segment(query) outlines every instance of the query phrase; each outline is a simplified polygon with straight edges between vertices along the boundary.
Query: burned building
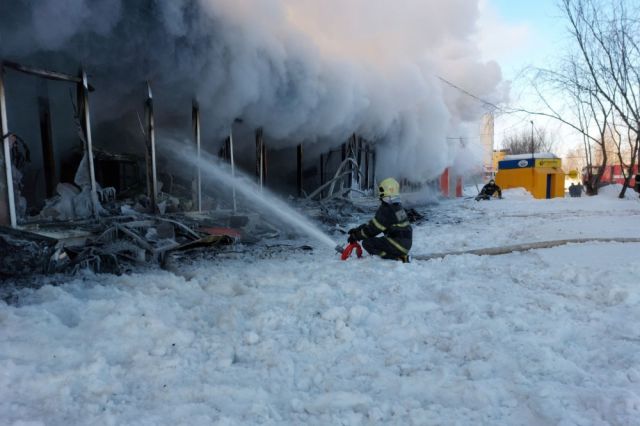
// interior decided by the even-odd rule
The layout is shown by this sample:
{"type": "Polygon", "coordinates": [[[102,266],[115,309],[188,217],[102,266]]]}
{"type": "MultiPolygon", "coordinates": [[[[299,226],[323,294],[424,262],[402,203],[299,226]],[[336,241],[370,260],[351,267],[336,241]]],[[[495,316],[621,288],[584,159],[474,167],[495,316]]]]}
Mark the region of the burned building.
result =
{"type": "MultiPolygon", "coordinates": [[[[228,210],[233,212],[238,208],[233,189],[206,180],[196,164],[221,159],[230,164],[232,171],[249,175],[254,182],[286,196],[315,198],[350,195],[371,190],[378,174],[393,175],[406,182],[424,182],[436,177],[461,154],[461,147],[447,143],[447,136],[463,133],[483,108],[442,82],[435,73],[456,69],[455,80],[478,95],[492,98],[500,82],[500,71],[494,62],[481,62],[472,49],[456,50],[470,40],[466,31],[448,32],[441,37],[421,38],[425,52],[411,51],[396,40],[377,36],[386,26],[362,28],[376,33],[375,55],[365,55],[349,37],[348,29],[326,20],[319,25],[303,25],[310,17],[322,19],[297,1],[251,2],[239,8],[228,2],[153,0],[126,2],[119,0],[81,0],[71,3],[44,0],[40,2],[18,1],[0,3],[0,59],[2,63],[2,148],[0,188],[0,224],[41,233],[52,223],[73,222],[74,238],[110,229],[103,219],[139,214],[164,215],[228,210]],[[189,150],[190,163],[176,161],[189,150]],[[449,48],[457,51],[455,55],[441,54],[449,48]]],[[[173,231],[194,239],[185,229],[173,231]]],[[[146,253],[154,252],[154,244],[147,244],[146,253]]],[[[144,228],[137,217],[136,232],[144,228]]],[[[420,22],[432,19],[425,13],[420,22]]]]}
{"type": "Polygon", "coordinates": [[[188,144],[193,162],[189,165],[171,156],[171,150],[158,149],[154,99],[151,85],[147,83],[147,97],[141,103],[144,114],[139,119],[139,135],[106,129],[109,135],[120,134],[127,142],[95,146],[89,98],[93,90],[83,69],[76,75],[37,68],[4,60],[0,65],[0,112],[3,141],[0,213],[1,225],[11,227],[3,233],[3,252],[20,251],[24,260],[5,255],[1,272],[7,275],[24,272],[24,268],[46,272],[57,267],[50,261],[56,250],[62,250],[68,267],[70,256],[80,258],[70,263],[74,268],[81,263],[99,269],[118,265],[117,256],[145,262],[149,256],[159,261],[164,252],[183,247],[228,240],[236,232],[230,228],[216,239],[197,229],[204,220],[166,218],[167,214],[214,211],[208,218],[212,221],[224,222],[230,220],[219,216],[229,210],[235,214],[238,208],[235,191],[217,190],[214,182],[203,182],[201,167],[205,150],[229,164],[233,173],[255,174],[256,184],[261,188],[271,185],[299,197],[320,198],[330,196],[347,196],[352,192],[371,191],[375,177],[375,152],[373,146],[354,134],[339,149],[305,155],[304,144],[270,151],[262,128],[253,129],[238,119],[229,124],[229,134],[221,142],[203,147],[200,110],[197,100],[191,104],[191,137],[165,136],[174,149],[181,144],[188,144]],[[66,106],[59,84],[64,84],[70,88],[66,106]],[[5,89],[14,86],[27,89],[27,93],[5,89]],[[153,238],[162,229],[162,243],[153,238]],[[279,165],[270,172],[270,160],[279,165]],[[36,119],[40,126],[30,125],[36,119]],[[28,90],[38,87],[35,93],[28,90]]]}

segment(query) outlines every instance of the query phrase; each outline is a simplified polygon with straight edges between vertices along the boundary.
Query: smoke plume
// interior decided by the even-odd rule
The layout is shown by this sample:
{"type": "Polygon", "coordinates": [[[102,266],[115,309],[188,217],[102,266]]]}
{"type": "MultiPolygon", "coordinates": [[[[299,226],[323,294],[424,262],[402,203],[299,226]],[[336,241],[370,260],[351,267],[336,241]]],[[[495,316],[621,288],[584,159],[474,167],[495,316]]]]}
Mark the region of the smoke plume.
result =
{"type": "Polygon", "coordinates": [[[466,162],[457,157],[469,157],[474,149],[446,139],[452,136],[476,136],[483,105],[438,80],[439,75],[478,95],[495,102],[501,101],[499,67],[494,62],[482,63],[475,39],[479,0],[401,0],[397,1],[343,0],[17,0],[0,4],[0,56],[38,66],[75,73],[80,63],[87,69],[96,91],[92,96],[95,120],[109,121],[140,107],[146,80],[150,80],[164,108],[189,112],[191,98],[196,97],[201,105],[205,132],[221,138],[238,116],[248,126],[263,128],[270,147],[292,146],[302,142],[329,149],[345,141],[350,134],[357,133],[377,143],[379,173],[414,179],[432,178],[449,165],[466,162]]]}

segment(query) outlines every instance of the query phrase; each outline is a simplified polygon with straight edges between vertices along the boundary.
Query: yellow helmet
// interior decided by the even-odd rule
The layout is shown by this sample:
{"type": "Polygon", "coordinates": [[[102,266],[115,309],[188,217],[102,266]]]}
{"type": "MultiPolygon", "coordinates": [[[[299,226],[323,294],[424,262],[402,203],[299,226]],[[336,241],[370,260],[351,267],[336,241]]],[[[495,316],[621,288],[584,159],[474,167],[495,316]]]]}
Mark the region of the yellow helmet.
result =
{"type": "Polygon", "coordinates": [[[379,197],[382,198],[392,196],[397,196],[400,191],[400,186],[398,182],[393,178],[387,178],[379,183],[379,197]]]}

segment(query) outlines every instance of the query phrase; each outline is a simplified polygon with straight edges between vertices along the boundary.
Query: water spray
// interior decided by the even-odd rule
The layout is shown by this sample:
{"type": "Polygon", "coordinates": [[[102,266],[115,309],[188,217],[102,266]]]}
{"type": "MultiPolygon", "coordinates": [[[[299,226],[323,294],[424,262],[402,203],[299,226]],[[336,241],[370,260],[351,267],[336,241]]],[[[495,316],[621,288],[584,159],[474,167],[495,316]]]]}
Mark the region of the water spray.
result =
{"type": "MultiPolygon", "coordinates": [[[[199,159],[191,149],[185,150],[185,145],[173,143],[168,147],[173,154],[187,163],[199,168],[206,177],[229,186],[234,192],[238,192],[253,202],[253,206],[258,206],[281,218],[286,223],[329,247],[337,249],[335,241],[323,232],[309,219],[295,210],[288,204],[267,190],[259,188],[256,184],[240,174],[234,169],[232,174],[225,165],[220,162],[216,157],[206,153],[202,153],[199,159]]],[[[234,197],[234,208],[235,206],[235,195],[234,197]]]]}

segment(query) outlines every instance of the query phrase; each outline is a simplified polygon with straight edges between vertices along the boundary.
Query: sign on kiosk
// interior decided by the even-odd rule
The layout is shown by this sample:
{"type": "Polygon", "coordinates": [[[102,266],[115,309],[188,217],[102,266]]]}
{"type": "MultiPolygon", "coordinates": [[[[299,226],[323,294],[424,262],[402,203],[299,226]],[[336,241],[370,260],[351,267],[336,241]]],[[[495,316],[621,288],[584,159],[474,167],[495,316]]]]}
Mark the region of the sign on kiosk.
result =
{"type": "Polygon", "coordinates": [[[561,159],[557,158],[543,158],[541,159],[536,159],[535,162],[535,167],[538,168],[542,167],[553,168],[557,168],[561,167],[561,159]]]}

